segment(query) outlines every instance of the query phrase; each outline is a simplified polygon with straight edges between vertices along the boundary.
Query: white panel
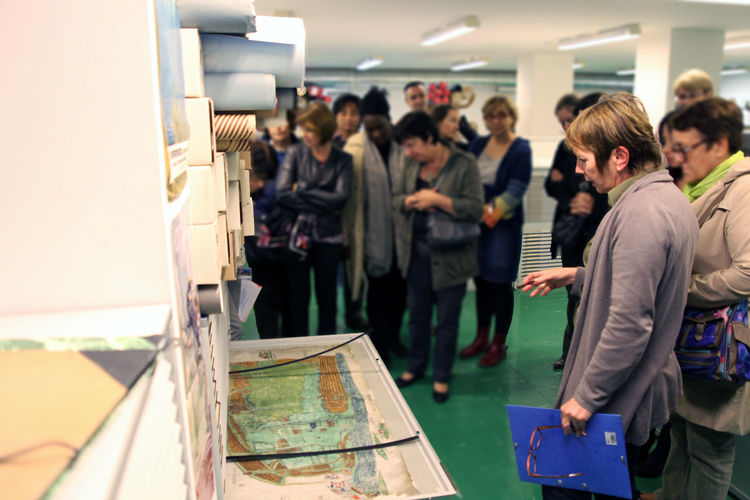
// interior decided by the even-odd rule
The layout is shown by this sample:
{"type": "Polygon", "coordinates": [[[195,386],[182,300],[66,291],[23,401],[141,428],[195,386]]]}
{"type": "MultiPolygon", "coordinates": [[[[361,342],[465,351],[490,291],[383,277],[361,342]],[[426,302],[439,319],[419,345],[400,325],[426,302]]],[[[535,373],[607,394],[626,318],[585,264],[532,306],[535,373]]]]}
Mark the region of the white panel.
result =
{"type": "Polygon", "coordinates": [[[0,224],[5,244],[0,246],[1,275],[0,314],[13,314],[168,303],[171,286],[164,266],[166,251],[162,204],[166,198],[165,153],[160,111],[153,1],[127,2],[29,0],[0,2],[0,67],[4,68],[0,98],[0,150],[8,155],[0,171],[0,224]],[[48,156],[43,162],[37,152],[48,156]]]}

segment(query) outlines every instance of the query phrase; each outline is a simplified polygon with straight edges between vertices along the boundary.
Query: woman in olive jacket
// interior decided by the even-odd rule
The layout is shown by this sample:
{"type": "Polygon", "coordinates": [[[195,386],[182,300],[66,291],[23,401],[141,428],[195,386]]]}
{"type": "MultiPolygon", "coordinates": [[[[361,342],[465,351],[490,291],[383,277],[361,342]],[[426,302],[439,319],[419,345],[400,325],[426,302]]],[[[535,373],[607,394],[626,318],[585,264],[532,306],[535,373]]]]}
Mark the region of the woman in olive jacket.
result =
{"type": "Polygon", "coordinates": [[[483,207],[483,196],[478,167],[474,158],[439,140],[437,128],[425,112],[413,112],[404,116],[397,125],[394,135],[408,156],[400,183],[393,187],[393,204],[398,262],[403,275],[407,279],[409,316],[410,346],[406,370],[396,381],[398,387],[406,387],[425,375],[429,355],[431,320],[435,304],[438,311],[433,373],[433,398],[440,404],[448,399],[452,366],[455,357],[459,315],[468,279],[478,272],[476,241],[457,246],[437,248],[429,245],[427,238],[427,225],[429,212],[441,210],[453,216],[456,220],[479,221],[483,207]]]}

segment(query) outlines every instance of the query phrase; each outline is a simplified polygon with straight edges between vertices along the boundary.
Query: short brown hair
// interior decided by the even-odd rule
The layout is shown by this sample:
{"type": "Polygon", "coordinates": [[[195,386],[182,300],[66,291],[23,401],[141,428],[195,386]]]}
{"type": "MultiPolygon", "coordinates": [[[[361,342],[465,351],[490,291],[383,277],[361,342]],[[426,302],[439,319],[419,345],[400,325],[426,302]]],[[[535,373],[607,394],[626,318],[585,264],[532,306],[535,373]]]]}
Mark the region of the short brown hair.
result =
{"type": "Polygon", "coordinates": [[[694,92],[698,92],[699,91],[705,94],[709,92],[713,92],[713,82],[708,73],[700,69],[694,68],[685,71],[678,76],[674,83],[673,91],[676,95],[679,91],[694,92]]]}
{"type": "Polygon", "coordinates": [[[736,103],[720,97],[711,97],[696,102],[675,113],[670,120],[671,128],[682,132],[694,127],[709,145],[713,144],[723,138],[727,138],[730,153],[737,152],[742,146],[743,120],[742,111],[736,103]]]}
{"type": "Polygon", "coordinates": [[[512,131],[515,131],[515,126],[518,120],[518,112],[516,107],[512,100],[508,97],[503,95],[494,95],[487,99],[482,107],[482,114],[485,115],[492,111],[496,107],[501,105],[505,107],[513,119],[512,131]]]}
{"type": "Polygon", "coordinates": [[[322,144],[329,142],[336,130],[336,121],[335,116],[331,110],[324,104],[320,102],[314,102],[308,106],[300,113],[296,119],[296,124],[311,129],[318,135],[322,144]]]}
{"type": "Polygon", "coordinates": [[[602,96],[597,103],[582,111],[566,132],[566,143],[570,149],[584,149],[593,153],[599,171],[603,170],[611,155],[612,151],[621,145],[629,151],[628,169],[631,174],[642,170],[649,164],[660,165],[662,160],[661,151],[642,103],[637,97],[625,92],[619,92],[615,94],[602,96]]]}

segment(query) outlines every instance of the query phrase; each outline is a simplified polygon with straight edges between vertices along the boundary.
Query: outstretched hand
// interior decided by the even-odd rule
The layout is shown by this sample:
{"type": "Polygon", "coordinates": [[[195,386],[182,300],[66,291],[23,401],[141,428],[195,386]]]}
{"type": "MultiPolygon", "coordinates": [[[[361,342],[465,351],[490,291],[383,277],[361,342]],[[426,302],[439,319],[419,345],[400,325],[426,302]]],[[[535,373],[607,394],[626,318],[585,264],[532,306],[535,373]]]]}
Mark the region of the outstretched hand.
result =
{"type": "Polygon", "coordinates": [[[537,295],[546,296],[552,290],[568,285],[572,285],[575,281],[577,268],[570,267],[545,270],[531,273],[525,277],[522,283],[522,291],[526,292],[534,288],[530,295],[532,298],[537,295]]]}

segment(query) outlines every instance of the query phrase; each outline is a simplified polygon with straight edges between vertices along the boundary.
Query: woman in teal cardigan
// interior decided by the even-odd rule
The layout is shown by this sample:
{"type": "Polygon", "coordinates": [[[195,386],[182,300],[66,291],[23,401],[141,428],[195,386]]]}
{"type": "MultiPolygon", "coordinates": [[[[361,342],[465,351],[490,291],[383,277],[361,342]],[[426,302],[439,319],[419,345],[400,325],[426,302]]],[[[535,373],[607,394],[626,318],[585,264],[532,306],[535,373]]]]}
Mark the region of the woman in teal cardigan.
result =
{"type": "Polygon", "coordinates": [[[434,306],[438,306],[433,367],[433,398],[440,404],[448,399],[452,366],[455,358],[459,316],[467,282],[478,271],[476,241],[457,246],[443,247],[430,246],[427,239],[429,214],[440,209],[458,220],[478,222],[482,212],[482,193],[476,161],[469,155],[439,140],[437,129],[429,116],[422,112],[412,112],[403,117],[396,126],[394,137],[404,148],[407,158],[401,182],[393,187],[393,206],[398,262],[403,275],[407,280],[409,316],[410,345],[406,370],[396,381],[398,387],[406,387],[425,375],[429,358],[431,320],[434,306]]]}

